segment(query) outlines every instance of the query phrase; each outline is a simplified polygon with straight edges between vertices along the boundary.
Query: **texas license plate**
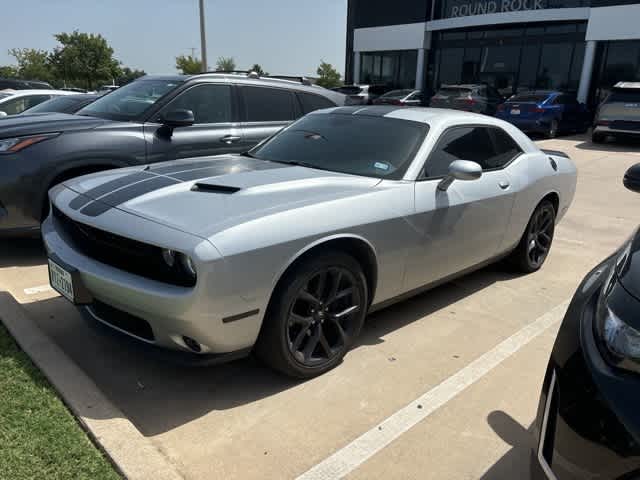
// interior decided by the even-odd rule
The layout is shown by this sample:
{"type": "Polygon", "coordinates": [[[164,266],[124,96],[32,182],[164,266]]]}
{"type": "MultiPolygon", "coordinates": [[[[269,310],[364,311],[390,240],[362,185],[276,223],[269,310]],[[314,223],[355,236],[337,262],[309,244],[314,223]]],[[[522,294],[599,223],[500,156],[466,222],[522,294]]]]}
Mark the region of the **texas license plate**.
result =
{"type": "Polygon", "coordinates": [[[510,113],[513,115],[519,115],[521,113],[519,109],[511,109],[510,113]]]}
{"type": "Polygon", "coordinates": [[[49,273],[50,283],[53,289],[55,290],[72,302],[75,302],[73,279],[71,273],[70,273],[50,259],[48,260],[49,268],[49,273]]]}

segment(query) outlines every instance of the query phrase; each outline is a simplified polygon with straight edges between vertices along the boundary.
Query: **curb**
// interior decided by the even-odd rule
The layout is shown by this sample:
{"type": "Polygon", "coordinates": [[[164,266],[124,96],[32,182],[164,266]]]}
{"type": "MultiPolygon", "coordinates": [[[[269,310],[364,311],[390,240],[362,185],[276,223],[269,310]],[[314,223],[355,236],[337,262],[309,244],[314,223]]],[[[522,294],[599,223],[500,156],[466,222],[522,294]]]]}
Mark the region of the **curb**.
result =
{"type": "Polygon", "coordinates": [[[143,436],[119,409],[111,403],[88,376],[53,342],[42,331],[26,314],[19,303],[8,292],[0,290],[0,319],[22,349],[42,372],[60,395],[65,403],[88,433],[122,474],[129,480],[185,480],[174,465],[169,462],[152,443],[149,439],[143,436]]]}

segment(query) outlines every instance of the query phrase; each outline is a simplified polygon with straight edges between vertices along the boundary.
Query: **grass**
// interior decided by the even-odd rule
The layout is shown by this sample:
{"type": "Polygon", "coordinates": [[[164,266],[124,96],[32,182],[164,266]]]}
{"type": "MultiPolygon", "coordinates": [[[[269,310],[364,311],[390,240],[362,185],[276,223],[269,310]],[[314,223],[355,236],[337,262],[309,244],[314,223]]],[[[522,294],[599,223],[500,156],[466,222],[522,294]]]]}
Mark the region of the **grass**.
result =
{"type": "Polygon", "coordinates": [[[14,341],[2,324],[0,324],[0,479],[14,480],[33,479],[120,479],[114,468],[89,439],[43,375],[14,341]]]}

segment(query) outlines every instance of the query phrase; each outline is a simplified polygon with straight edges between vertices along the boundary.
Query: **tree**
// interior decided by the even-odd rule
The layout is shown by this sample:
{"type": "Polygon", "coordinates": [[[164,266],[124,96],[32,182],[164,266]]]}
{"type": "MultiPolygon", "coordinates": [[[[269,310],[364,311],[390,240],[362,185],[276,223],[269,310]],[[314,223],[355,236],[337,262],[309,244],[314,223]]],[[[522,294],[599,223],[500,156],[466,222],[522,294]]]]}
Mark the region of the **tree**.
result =
{"type": "Polygon", "coordinates": [[[176,58],[176,69],[180,71],[183,74],[187,75],[199,73],[202,71],[202,62],[196,58],[190,55],[181,55],[176,58]]]}
{"type": "Polygon", "coordinates": [[[27,48],[18,49],[14,48],[8,51],[16,60],[17,66],[17,76],[23,79],[48,81],[52,80],[54,76],[49,59],[49,55],[47,51],[27,48]]]}
{"type": "Polygon", "coordinates": [[[232,71],[236,70],[236,66],[235,61],[232,57],[219,57],[216,63],[216,70],[219,71],[232,71]]]}
{"type": "Polygon", "coordinates": [[[318,85],[327,88],[333,88],[342,85],[340,73],[330,64],[322,61],[317,70],[318,79],[316,83],[318,85]]]}
{"type": "Polygon", "coordinates": [[[254,64],[249,70],[256,73],[261,76],[267,76],[270,74],[267,72],[265,72],[259,64],[254,64]]]}
{"type": "Polygon", "coordinates": [[[99,34],[86,34],[76,30],[71,33],[60,33],[53,36],[62,45],[55,48],[50,60],[55,69],[58,78],[82,84],[90,90],[100,82],[113,82],[121,73],[119,62],[113,56],[113,50],[109,45],[106,39],[99,34]]]}
{"type": "Polygon", "coordinates": [[[116,84],[120,86],[124,85],[142,76],[146,75],[146,71],[134,69],[134,71],[128,67],[121,68],[121,72],[120,76],[116,80],[116,84]]]}
{"type": "Polygon", "coordinates": [[[16,67],[12,66],[0,66],[0,78],[17,78],[18,76],[18,70],[16,67]]]}

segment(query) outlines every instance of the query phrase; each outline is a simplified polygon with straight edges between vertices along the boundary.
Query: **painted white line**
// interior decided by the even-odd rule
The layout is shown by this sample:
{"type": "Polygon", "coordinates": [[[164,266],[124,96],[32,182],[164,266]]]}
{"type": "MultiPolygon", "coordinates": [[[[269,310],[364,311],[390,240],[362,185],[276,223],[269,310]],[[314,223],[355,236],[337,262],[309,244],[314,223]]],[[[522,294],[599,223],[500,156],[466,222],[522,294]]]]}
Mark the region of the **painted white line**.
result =
{"type": "Polygon", "coordinates": [[[554,308],[514,334],[441,383],[383,421],[297,478],[297,480],[319,480],[338,479],[344,477],[392,442],[484,376],[500,364],[541,334],[547,329],[561,320],[571,300],[567,300],[554,308]]]}
{"type": "Polygon", "coordinates": [[[48,285],[42,285],[24,289],[24,293],[27,295],[34,295],[40,293],[46,292],[53,291],[52,287],[51,286],[47,284],[48,285]]]}

